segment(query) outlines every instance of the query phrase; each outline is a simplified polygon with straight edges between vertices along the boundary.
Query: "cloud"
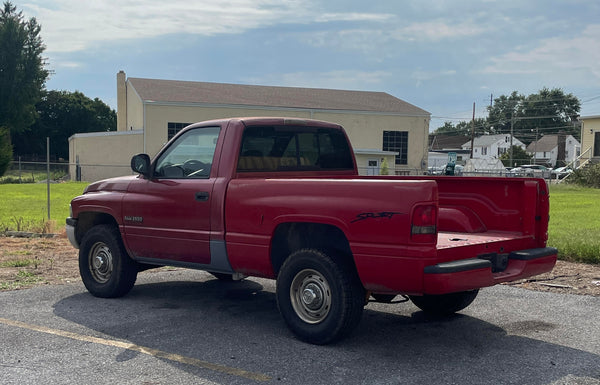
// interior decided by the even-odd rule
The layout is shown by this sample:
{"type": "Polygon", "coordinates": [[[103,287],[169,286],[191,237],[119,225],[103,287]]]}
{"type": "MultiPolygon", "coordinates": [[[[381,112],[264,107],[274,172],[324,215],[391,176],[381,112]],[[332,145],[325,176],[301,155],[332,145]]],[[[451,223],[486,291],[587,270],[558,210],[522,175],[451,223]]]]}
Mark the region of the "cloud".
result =
{"type": "Polygon", "coordinates": [[[322,15],[318,15],[315,19],[315,21],[320,22],[343,21],[366,21],[379,22],[389,20],[395,16],[391,14],[365,13],[326,13],[322,15]]]}
{"type": "Polygon", "coordinates": [[[27,16],[35,16],[42,27],[42,33],[49,52],[72,52],[85,50],[94,44],[114,41],[150,38],[171,34],[187,34],[209,36],[220,34],[236,34],[252,29],[272,26],[277,24],[296,23],[306,24],[317,22],[348,21],[379,21],[388,19],[392,16],[387,14],[349,12],[334,13],[323,13],[314,9],[310,1],[288,0],[206,0],[199,2],[183,0],[173,0],[166,2],[162,0],[96,0],[92,1],[72,0],[30,0],[23,8],[27,16]]]}
{"type": "Polygon", "coordinates": [[[478,35],[486,31],[486,28],[469,22],[453,23],[451,24],[441,19],[425,22],[413,23],[405,27],[397,29],[391,34],[396,40],[421,41],[436,41],[456,39],[478,35]]]}
{"type": "Polygon", "coordinates": [[[597,38],[600,34],[600,24],[588,25],[579,35],[572,37],[557,37],[541,40],[535,48],[528,50],[517,50],[491,59],[492,63],[481,71],[485,74],[526,75],[547,75],[556,76],[557,79],[568,78],[581,84],[592,84],[600,85],[600,68],[598,64],[600,60],[600,52],[597,38]]]}

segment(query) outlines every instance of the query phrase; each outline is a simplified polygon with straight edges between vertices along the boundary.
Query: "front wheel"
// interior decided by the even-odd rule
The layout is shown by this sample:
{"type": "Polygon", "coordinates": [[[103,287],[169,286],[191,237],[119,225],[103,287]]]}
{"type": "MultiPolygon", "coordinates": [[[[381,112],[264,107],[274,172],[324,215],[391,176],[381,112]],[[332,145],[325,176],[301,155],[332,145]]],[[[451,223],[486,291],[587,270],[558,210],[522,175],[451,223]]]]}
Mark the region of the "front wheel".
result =
{"type": "Polygon", "coordinates": [[[468,291],[439,295],[409,296],[410,300],[418,307],[426,313],[443,316],[452,314],[461,310],[462,310],[471,304],[475,299],[479,290],[471,290],[473,291],[468,291]]]}
{"type": "Polygon", "coordinates": [[[309,249],[305,249],[294,252],[290,255],[281,268],[277,280],[276,294],[279,310],[288,326],[294,334],[304,341],[315,344],[325,344],[335,341],[348,334],[357,326],[361,318],[365,300],[365,292],[356,273],[347,263],[343,264],[337,263],[329,256],[319,250],[309,249]]]}
{"type": "Polygon", "coordinates": [[[129,257],[123,245],[119,231],[116,227],[108,225],[97,225],[92,228],[84,235],[79,252],[79,268],[83,283],[91,294],[98,297],[109,298],[119,297],[128,293],[134,285],[137,277],[138,267],[137,263],[129,257]]]}

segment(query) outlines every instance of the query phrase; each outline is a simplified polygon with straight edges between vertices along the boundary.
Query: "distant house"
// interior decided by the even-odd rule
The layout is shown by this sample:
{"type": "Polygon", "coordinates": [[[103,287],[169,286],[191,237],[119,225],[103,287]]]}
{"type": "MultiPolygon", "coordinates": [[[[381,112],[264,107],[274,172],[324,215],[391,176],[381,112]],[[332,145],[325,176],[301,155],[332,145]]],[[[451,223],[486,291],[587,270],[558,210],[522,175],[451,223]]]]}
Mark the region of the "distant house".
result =
{"type": "Polygon", "coordinates": [[[428,167],[437,169],[445,167],[448,162],[448,153],[453,152],[457,154],[456,163],[462,165],[470,158],[470,150],[466,150],[462,149],[462,145],[466,140],[470,140],[468,137],[455,135],[442,135],[430,134],[429,140],[428,167]]]}
{"type": "Polygon", "coordinates": [[[581,121],[581,163],[590,160],[597,163],[600,162],[600,115],[596,115],[594,116],[583,116],[578,119],[581,121]]]}
{"type": "Polygon", "coordinates": [[[69,138],[70,176],[82,180],[93,181],[113,176],[132,174],[129,164],[132,155],[143,152],[153,157],[168,140],[184,127],[195,122],[228,117],[261,116],[288,117],[323,120],[339,123],[345,128],[354,148],[358,167],[361,174],[378,175],[383,161],[387,163],[390,174],[421,174],[427,170],[427,147],[430,113],[422,109],[384,92],[376,92],[311,88],[283,87],[149,79],[139,78],[127,78],[125,72],[121,71],[117,74],[117,132],[76,134],[69,138]]]}
{"type": "Polygon", "coordinates": [[[533,163],[538,164],[546,164],[553,167],[557,167],[557,163],[563,163],[568,164],[574,161],[581,153],[581,144],[571,135],[564,136],[562,141],[559,135],[545,135],[537,141],[530,143],[527,147],[526,151],[533,156],[533,163]],[[563,142],[563,147],[561,148],[558,143],[563,142]]]}
{"type": "MultiPolygon", "coordinates": [[[[474,139],[473,150],[473,159],[492,158],[498,158],[503,154],[509,151],[511,144],[511,135],[507,134],[498,134],[496,135],[486,135],[477,137],[474,139]]],[[[525,151],[526,145],[516,138],[512,137],[512,145],[522,147],[525,151]]],[[[471,142],[469,141],[461,145],[463,150],[471,150],[471,142]]]]}

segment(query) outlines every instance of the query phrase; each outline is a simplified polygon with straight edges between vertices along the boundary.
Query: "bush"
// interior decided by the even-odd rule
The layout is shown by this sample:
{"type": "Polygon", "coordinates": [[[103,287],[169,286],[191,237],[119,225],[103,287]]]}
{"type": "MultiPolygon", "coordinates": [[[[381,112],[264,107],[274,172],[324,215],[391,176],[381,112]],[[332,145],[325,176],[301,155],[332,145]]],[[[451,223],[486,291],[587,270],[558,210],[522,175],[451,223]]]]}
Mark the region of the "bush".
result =
{"type": "Polygon", "coordinates": [[[567,183],[574,184],[585,187],[600,188],[600,164],[596,164],[596,165],[584,167],[580,169],[574,171],[567,179],[567,183]]]}

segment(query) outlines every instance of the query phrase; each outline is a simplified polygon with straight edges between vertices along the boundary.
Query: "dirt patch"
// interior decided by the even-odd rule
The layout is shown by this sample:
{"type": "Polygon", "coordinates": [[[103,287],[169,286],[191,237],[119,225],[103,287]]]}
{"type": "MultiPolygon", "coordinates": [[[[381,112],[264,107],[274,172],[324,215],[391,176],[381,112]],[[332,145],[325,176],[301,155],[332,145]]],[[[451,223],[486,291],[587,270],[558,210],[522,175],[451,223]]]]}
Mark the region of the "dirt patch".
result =
{"type": "MultiPolygon", "coordinates": [[[[78,268],[78,251],[71,246],[64,233],[51,238],[0,237],[0,290],[10,290],[28,288],[36,285],[51,284],[62,284],[80,280],[78,268]]],[[[559,261],[552,272],[507,284],[532,290],[571,294],[600,296],[600,265],[592,265],[559,261]]]]}
{"type": "Polygon", "coordinates": [[[33,237],[0,237],[0,290],[9,290],[26,288],[42,284],[61,284],[79,280],[78,259],[78,251],[71,246],[64,233],[51,238],[33,237]]]}

